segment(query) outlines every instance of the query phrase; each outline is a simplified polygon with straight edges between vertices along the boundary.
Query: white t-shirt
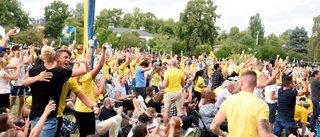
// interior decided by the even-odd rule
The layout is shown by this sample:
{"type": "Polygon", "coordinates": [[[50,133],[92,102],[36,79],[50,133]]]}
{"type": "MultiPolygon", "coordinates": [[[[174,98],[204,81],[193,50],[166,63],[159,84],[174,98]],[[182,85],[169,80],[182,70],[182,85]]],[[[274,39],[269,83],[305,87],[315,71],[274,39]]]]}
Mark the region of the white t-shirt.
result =
{"type": "Polygon", "coordinates": [[[232,95],[227,88],[225,88],[221,90],[217,95],[217,102],[214,104],[218,107],[222,106],[221,105],[228,97],[232,95]]]}
{"type": "Polygon", "coordinates": [[[271,85],[265,87],[265,101],[268,103],[272,104],[277,103],[277,100],[272,100],[270,94],[271,96],[271,92],[276,92],[274,93],[276,97],[278,94],[277,85],[275,84],[271,85]]]}
{"type": "Polygon", "coordinates": [[[119,84],[118,83],[115,87],[115,92],[120,92],[120,96],[123,97],[127,95],[126,92],[126,91],[125,87],[123,87],[119,84]]]}
{"type": "MultiPolygon", "coordinates": [[[[13,81],[12,79],[11,83],[14,85],[12,86],[22,86],[22,83],[25,76],[25,67],[23,66],[20,70],[19,79],[18,77],[17,81],[13,81]]],[[[10,60],[10,64],[17,64],[19,62],[19,58],[14,57],[10,60]]],[[[14,73],[16,70],[17,69],[12,69],[12,73],[14,73]]]]}
{"type": "Polygon", "coordinates": [[[153,131],[156,127],[158,125],[157,120],[156,118],[153,118],[153,122],[149,124],[147,124],[147,129],[149,133],[149,134],[153,132],[153,131]]]}
{"type": "Polygon", "coordinates": [[[6,94],[10,93],[10,85],[9,84],[10,80],[5,78],[4,77],[5,74],[8,74],[6,72],[2,70],[1,72],[0,70],[0,94],[6,94]]]}
{"type": "Polygon", "coordinates": [[[263,88],[259,88],[255,87],[254,90],[254,95],[259,98],[261,99],[263,96],[262,91],[263,93],[263,88]]]}

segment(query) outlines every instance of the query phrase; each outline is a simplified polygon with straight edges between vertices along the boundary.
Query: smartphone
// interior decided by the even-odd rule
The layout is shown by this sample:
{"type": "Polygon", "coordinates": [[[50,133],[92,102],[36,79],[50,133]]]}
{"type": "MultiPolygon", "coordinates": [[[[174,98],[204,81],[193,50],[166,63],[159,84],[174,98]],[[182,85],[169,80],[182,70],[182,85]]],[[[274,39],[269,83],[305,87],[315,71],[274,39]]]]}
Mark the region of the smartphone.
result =
{"type": "Polygon", "coordinates": [[[18,28],[18,30],[17,28],[15,32],[18,33],[20,32],[20,28],[18,28]]]}

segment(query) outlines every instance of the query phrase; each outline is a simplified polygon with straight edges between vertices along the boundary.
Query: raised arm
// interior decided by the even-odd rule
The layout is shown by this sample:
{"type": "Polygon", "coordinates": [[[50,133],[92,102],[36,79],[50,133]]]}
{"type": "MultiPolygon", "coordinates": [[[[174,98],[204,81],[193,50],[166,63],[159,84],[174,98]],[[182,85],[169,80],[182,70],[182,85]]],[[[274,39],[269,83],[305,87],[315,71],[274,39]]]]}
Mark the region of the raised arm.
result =
{"type": "Polygon", "coordinates": [[[99,72],[102,68],[105,60],[106,52],[106,47],[103,47],[101,54],[101,56],[99,60],[97,67],[96,65],[95,67],[92,71],[91,69],[91,73],[92,79],[96,79],[95,78],[99,72]]]}
{"type": "Polygon", "coordinates": [[[225,119],[226,119],[226,115],[224,111],[220,109],[217,113],[215,117],[210,126],[211,131],[217,135],[225,137],[227,136],[227,133],[222,131],[220,128],[220,126],[225,119]]]}
{"type": "Polygon", "coordinates": [[[80,64],[79,68],[75,69],[72,70],[72,77],[74,77],[82,75],[86,73],[87,71],[87,69],[83,59],[80,61],[79,60],[80,64]]]}
{"type": "Polygon", "coordinates": [[[22,66],[22,64],[18,63],[18,65],[16,71],[11,75],[6,73],[2,76],[5,78],[11,80],[17,80],[18,79],[20,74],[20,70],[22,66]]]}

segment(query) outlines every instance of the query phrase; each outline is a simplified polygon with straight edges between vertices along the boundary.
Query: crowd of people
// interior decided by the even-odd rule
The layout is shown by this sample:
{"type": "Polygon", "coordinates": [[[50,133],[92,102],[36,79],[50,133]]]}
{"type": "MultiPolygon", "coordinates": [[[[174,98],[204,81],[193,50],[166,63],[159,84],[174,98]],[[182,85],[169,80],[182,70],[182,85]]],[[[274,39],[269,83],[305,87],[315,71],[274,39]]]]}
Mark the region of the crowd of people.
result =
{"type": "Polygon", "coordinates": [[[0,51],[0,137],[67,137],[78,128],[80,137],[94,136],[125,137],[141,137],[145,136],[174,137],[189,133],[189,129],[200,136],[228,136],[232,137],[267,136],[299,136],[312,135],[315,131],[318,123],[320,94],[319,69],[316,65],[307,66],[289,62],[289,56],[283,61],[278,55],[274,60],[262,61],[253,56],[245,62],[236,62],[230,59],[216,59],[212,51],[207,55],[206,51],[202,51],[200,57],[165,54],[152,54],[148,52],[142,52],[137,46],[121,50],[113,49],[109,42],[95,48],[93,40],[89,40],[88,45],[82,45],[75,42],[68,46],[48,45],[48,40],[43,38],[43,44],[37,47],[33,45],[27,46],[16,44],[8,47],[7,43],[11,37],[17,35],[16,29],[12,29],[1,39],[0,51]],[[18,97],[17,111],[13,114],[12,109],[16,101],[18,97]],[[69,111],[74,118],[70,119],[64,117],[69,111]]]}

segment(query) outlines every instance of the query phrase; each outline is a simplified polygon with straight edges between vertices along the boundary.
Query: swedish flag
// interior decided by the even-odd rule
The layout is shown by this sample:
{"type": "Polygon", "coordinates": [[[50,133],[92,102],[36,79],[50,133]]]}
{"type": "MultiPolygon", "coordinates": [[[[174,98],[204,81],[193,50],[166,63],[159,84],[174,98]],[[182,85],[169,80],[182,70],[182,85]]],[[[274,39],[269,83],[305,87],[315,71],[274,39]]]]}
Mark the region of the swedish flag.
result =
{"type": "Polygon", "coordinates": [[[70,45],[70,42],[71,34],[75,32],[77,30],[75,29],[77,28],[73,27],[64,26],[62,30],[61,40],[66,39],[66,40],[70,45]]]}

